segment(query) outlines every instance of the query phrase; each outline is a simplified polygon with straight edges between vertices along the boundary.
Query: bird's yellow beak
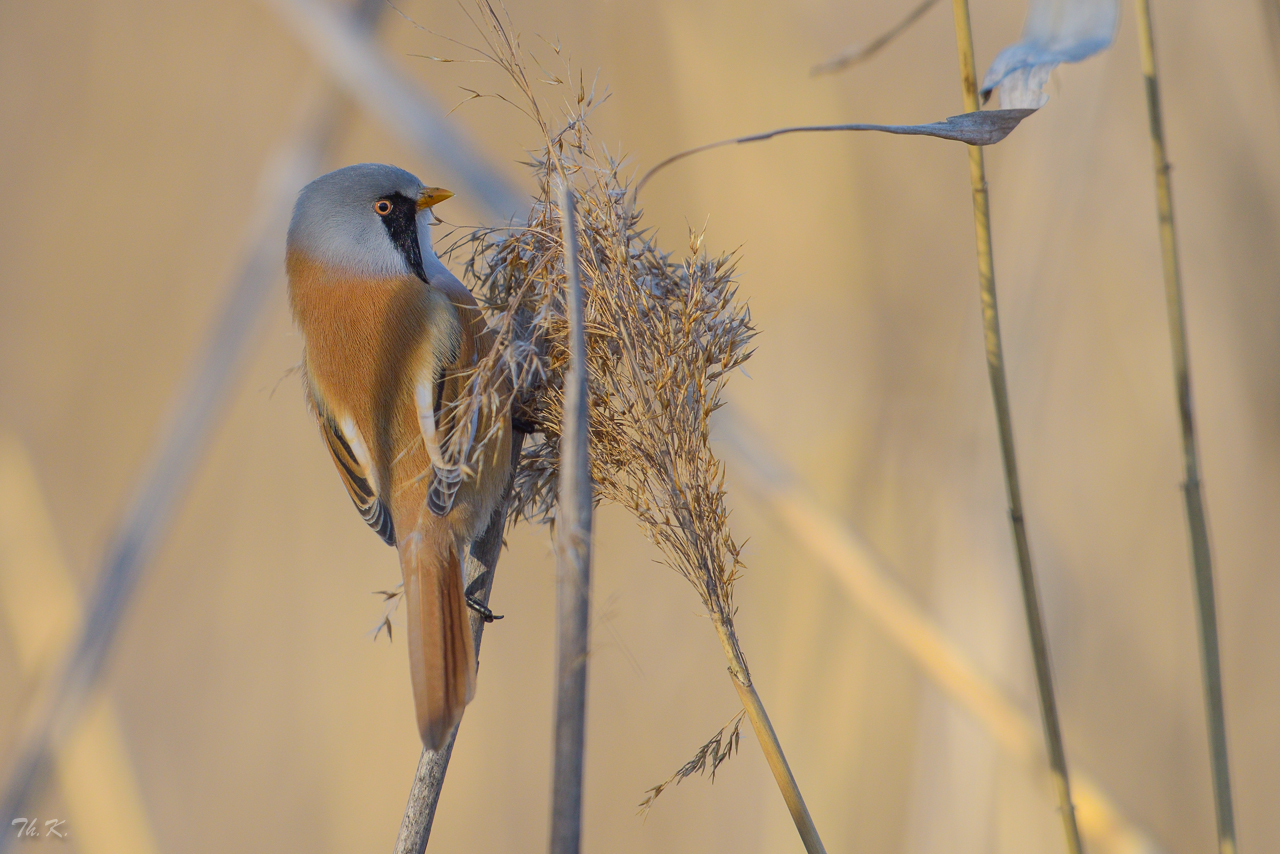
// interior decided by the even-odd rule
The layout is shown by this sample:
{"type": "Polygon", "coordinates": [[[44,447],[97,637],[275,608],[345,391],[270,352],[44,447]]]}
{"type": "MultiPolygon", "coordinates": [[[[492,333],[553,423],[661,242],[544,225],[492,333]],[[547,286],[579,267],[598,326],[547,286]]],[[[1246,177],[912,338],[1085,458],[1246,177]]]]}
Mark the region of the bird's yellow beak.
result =
{"type": "Polygon", "coordinates": [[[454,193],[446,189],[435,187],[426,187],[420,193],[417,202],[417,207],[418,211],[429,209],[441,202],[453,197],[454,193]]]}

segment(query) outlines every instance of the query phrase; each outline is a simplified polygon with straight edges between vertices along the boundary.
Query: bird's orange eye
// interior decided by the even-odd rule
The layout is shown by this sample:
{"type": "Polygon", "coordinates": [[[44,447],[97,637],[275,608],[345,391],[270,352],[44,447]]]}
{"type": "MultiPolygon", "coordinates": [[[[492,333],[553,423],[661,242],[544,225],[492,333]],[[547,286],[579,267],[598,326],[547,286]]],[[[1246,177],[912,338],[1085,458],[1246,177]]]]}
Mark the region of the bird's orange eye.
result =
{"type": "Polygon", "coordinates": [[[383,199],[376,202],[374,206],[375,211],[381,216],[386,216],[392,211],[392,204],[387,200],[383,199]]]}

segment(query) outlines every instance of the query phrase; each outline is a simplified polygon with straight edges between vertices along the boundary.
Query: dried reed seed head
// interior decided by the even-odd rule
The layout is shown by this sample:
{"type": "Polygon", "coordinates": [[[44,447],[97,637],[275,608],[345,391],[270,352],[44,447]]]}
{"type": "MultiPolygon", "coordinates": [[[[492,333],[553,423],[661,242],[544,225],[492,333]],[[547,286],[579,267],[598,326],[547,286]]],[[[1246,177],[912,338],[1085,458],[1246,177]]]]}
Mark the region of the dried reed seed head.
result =
{"type": "MultiPolygon", "coordinates": [[[[587,119],[595,101],[579,80],[575,97],[567,102],[564,126],[553,132],[525,72],[522,53],[508,23],[483,2],[489,58],[506,70],[525,102],[520,108],[540,126],[545,142],[529,159],[540,191],[524,227],[476,230],[451,247],[465,258],[465,279],[493,319],[494,347],[476,368],[475,393],[460,400],[454,423],[470,423],[475,407],[513,405],[515,417],[537,430],[513,478],[513,517],[543,520],[555,515],[564,378],[569,358],[565,276],[559,212],[552,187],[556,181],[569,182],[576,194],[585,321],[592,473],[597,497],[617,502],[629,508],[672,566],[694,584],[712,617],[732,626],[731,587],[739,567],[739,549],[729,530],[721,465],[709,449],[710,416],[719,407],[726,378],[749,357],[753,329],[747,307],[737,300],[732,256],[707,256],[699,233],[689,235],[690,257],[677,260],[657,247],[652,234],[641,229],[641,211],[631,209],[619,162],[594,146],[587,119]]],[[[571,86],[553,75],[552,84],[571,86]]]]}

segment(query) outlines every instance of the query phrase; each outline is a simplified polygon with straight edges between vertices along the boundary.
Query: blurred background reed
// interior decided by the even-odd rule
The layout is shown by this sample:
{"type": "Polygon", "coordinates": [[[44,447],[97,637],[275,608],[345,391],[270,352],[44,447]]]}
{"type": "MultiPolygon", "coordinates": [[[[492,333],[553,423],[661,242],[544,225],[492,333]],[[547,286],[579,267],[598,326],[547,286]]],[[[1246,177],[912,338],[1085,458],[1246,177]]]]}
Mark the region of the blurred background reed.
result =
{"type": "MultiPolygon", "coordinates": [[[[258,176],[329,84],[276,6],[245,0],[199,4],[72,1],[0,5],[0,430],[13,438],[0,490],[17,523],[1,526],[0,566],[65,572],[71,584],[6,588],[0,636],[0,761],[8,766],[21,720],[75,601],[86,598],[103,553],[253,235],[258,176]]],[[[1211,850],[1214,832],[1178,445],[1142,86],[1130,8],[1113,47],[1093,60],[1057,70],[1049,104],[987,155],[1004,336],[1022,477],[1072,773],[1087,771],[1126,816],[1174,854],[1211,850]]],[[[791,137],[676,164],[644,190],[647,219],[673,251],[704,221],[711,250],[741,247],[740,280],[760,332],[756,357],[727,390],[736,418],[753,425],[828,511],[859,533],[933,619],[1029,717],[1037,715],[981,342],[965,149],[933,139],[791,137]]],[[[68,786],[52,787],[31,814],[69,819],[67,847],[88,852],[114,822],[142,822],[158,851],[346,851],[390,848],[418,756],[402,643],[370,642],[383,590],[399,580],[395,557],[358,520],[323,454],[290,369],[301,345],[288,320],[281,272],[211,444],[130,609],[104,681],[118,747],[100,766],[132,775],[141,807],[75,824],[68,786]]],[[[1275,711],[1280,694],[1280,581],[1272,570],[1280,542],[1280,88],[1263,4],[1154,4],[1167,137],[1175,180],[1202,459],[1215,557],[1236,813],[1242,852],[1280,847],[1275,711]]],[[[747,569],[736,591],[744,650],[828,850],[870,852],[1059,852],[1063,840],[1048,785],[934,686],[788,528],[740,487],[732,510],[747,569]]],[[[952,18],[936,9],[865,66],[811,80],[811,65],[898,22],[905,3],[510,2],[507,6],[531,53],[550,58],[546,36],[613,94],[591,123],[641,169],[689,145],[795,123],[930,121],[960,112],[952,18]]],[[[584,848],[619,852],[800,851],[800,843],[754,743],[720,769],[714,786],[695,778],[664,794],[642,822],[635,806],[740,708],[696,598],[617,507],[596,516],[584,848]]],[[[464,721],[433,833],[432,851],[540,850],[548,835],[555,563],[545,529],[513,529],[491,602],[507,618],[486,631],[478,694],[464,721]]],[[[472,55],[388,10],[377,33],[392,63],[445,106],[505,85],[497,68],[414,57],[472,55]]],[[[538,130],[510,107],[490,98],[464,104],[450,116],[517,188],[533,189],[520,160],[538,130]]],[[[446,187],[457,177],[354,106],[323,169],[366,160],[393,162],[446,187]]],[[[978,68],[1018,36],[1025,6],[1018,0],[972,3],[978,68]]],[[[402,0],[403,13],[436,33],[468,42],[476,35],[459,4],[402,0]]],[[[486,209],[462,192],[439,212],[452,225],[493,222],[486,209]]]]}

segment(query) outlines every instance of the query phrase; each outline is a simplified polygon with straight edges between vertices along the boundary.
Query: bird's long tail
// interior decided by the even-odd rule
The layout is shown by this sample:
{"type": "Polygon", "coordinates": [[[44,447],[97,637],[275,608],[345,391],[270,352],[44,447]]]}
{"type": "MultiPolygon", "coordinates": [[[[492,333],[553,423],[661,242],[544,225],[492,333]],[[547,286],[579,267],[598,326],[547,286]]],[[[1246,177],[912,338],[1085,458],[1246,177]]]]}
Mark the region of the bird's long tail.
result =
{"type": "Polygon", "coordinates": [[[428,536],[415,532],[401,542],[400,553],[407,609],[409,657],[418,726],[424,746],[437,751],[461,717],[465,707],[474,694],[476,658],[465,598],[462,565],[453,536],[428,536]]]}

